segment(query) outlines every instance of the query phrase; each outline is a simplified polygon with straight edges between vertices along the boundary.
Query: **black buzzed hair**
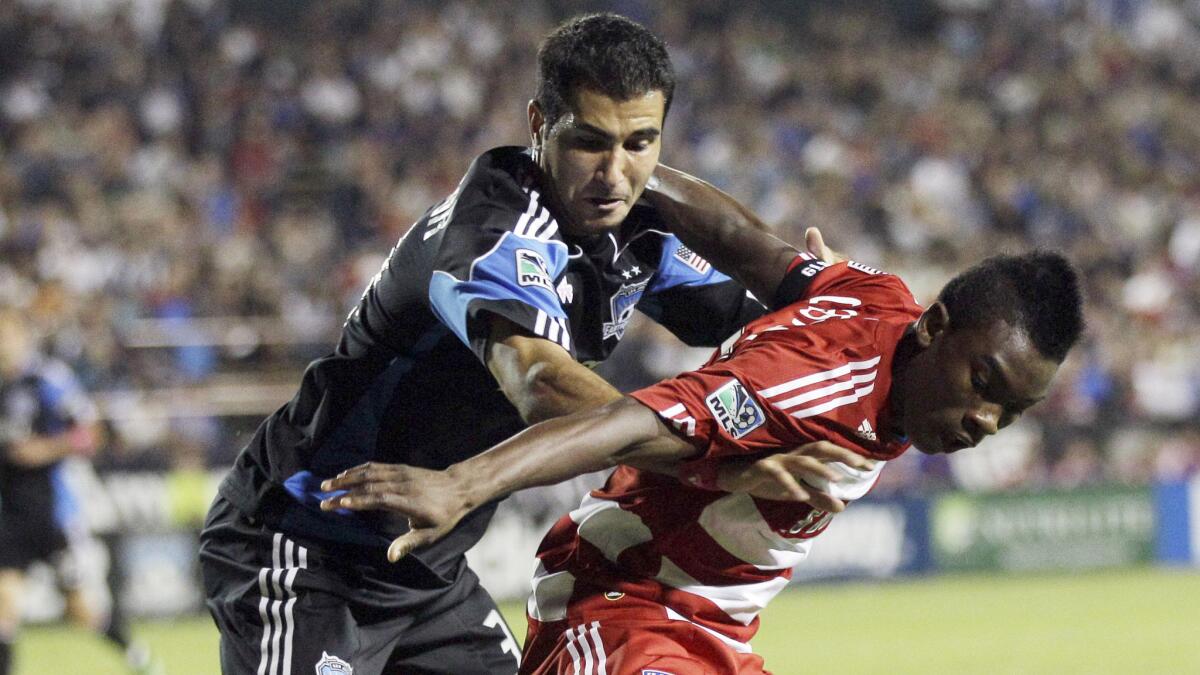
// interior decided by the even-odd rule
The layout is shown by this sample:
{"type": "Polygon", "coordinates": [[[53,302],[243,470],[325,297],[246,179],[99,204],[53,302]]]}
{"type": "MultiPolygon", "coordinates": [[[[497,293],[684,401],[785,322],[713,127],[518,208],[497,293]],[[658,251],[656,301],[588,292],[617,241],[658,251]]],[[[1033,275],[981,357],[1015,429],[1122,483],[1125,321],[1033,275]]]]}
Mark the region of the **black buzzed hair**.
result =
{"type": "Polygon", "coordinates": [[[568,109],[575,93],[582,88],[591,89],[618,101],[626,101],[656,90],[661,91],[665,99],[664,118],[672,100],[675,77],[665,44],[645,27],[625,17],[610,13],[598,13],[578,16],[561,24],[545,38],[538,52],[539,69],[536,99],[548,126],[552,126],[568,109]]]}
{"type": "Polygon", "coordinates": [[[1069,261],[1057,252],[1037,251],[1021,255],[1000,255],[989,258],[952,279],[940,292],[938,299],[948,310],[950,330],[991,326],[997,318],[1025,331],[1041,355],[1061,363],[1083,330],[1082,299],[1078,275],[1069,261]]]}

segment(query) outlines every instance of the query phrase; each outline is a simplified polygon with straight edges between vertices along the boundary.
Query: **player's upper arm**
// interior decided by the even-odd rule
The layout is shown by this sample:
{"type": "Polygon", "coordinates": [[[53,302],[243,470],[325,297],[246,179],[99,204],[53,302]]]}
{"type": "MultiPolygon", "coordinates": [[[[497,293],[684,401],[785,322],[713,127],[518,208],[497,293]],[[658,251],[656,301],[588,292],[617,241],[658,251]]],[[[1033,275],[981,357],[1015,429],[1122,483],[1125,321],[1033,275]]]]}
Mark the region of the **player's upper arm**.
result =
{"type": "Polygon", "coordinates": [[[455,205],[446,215],[448,221],[427,244],[438,248],[432,257],[428,294],[430,308],[440,321],[484,361],[491,316],[500,316],[530,333],[554,342],[569,353],[574,353],[568,322],[555,285],[568,265],[568,248],[558,235],[558,226],[535,189],[524,190],[503,173],[486,181],[474,179],[464,188],[455,205]]]}
{"type": "Polygon", "coordinates": [[[620,393],[600,377],[579,363],[558,344],[532,334],[503,316],[491,314],[484,358],[486,365],[504,393],[526,422],[531,424],[546,419],[600,406],[620,398],[620,393]]]}
{"type": "Polygon", "coordinates": [[[771,301],[797,252],[795,248],[770,234],[755,214],[731,197],[710,184],[672,168],[660,164],[655,173],[655,183],[645,191],[645,198],[661,214],[669,229],[690,248],[736,279],[757,297],[767,302],[771,301]]]}

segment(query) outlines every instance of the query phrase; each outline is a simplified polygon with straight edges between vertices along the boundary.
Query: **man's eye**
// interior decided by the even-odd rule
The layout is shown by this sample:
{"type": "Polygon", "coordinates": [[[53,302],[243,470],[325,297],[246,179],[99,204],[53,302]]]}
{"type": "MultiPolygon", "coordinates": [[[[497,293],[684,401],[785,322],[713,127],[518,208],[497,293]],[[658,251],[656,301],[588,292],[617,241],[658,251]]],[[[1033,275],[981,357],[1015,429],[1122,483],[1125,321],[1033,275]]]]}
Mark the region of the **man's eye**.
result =
{"type": "Polygon", "coordinates": [[[973,373],[971,377],[971,384],[976,391],[983,392],[987,387],[987,383],[984,377],[978,373],[973,373]]]}
{"type": "Polygon", "coordinates": [[[643,140],[636,141],[631,143],[626,146],[629,151],[634,152],[642,152],[650,148],[652,144],[652,141],[643,139],[643,140]]]}

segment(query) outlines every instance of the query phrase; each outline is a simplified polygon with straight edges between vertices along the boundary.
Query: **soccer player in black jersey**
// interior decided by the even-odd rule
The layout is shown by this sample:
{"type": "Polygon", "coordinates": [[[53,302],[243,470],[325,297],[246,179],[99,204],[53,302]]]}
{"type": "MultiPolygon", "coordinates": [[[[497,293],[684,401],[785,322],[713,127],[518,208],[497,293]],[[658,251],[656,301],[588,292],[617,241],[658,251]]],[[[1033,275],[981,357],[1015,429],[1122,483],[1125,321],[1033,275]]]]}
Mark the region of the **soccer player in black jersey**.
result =
{"type": "Polygon", "coordinates": [[[501,147],[477,157],[454,192],[430,208],[399,242],[348,318],[335,352],[310,364],[296,397],[263,423],[221,486],[201,539],[200,554],[209,608],[221,632],[221,661],[224,672],[275,675],[295,673],[509,673],[516,672],[519,648],[462,554],[480,538],[496,505],[479,508],[438,543],[389,564],[387,546],[408,527],[404,519],[379,512],[321,511],[321,481],[367,461],[441,469],[478,453],[534,422],[602,405],[621,395],[585,366],[604,360],[618,344],[635,307],[692,345],[715,345],[765,309],[737,282],[713,268],[747,270],[755,265],[722,245],[728,228],[759,225],[752,215],[723,194],[698,208],[674,197],[673,186],[698,182],[658,165],[663,124],[675,82],[664,44],[638,24],[614,15],[593,15],[569,21],[547,37],[539,52],[539,89],[528,110],[532,147],[501,147]]]}
{"type": "Polygon", "coordinates": [[[160,672],[145,647],[132,641],[118,600],[114,597],[108,612],[96,606],[85,583],[93,570],[83,567],[91,561],[80,551],[86,551],[90,536],[78,513],[84,505],[77,503],[62,475],[63,461],[72,456],[88,456],[97,449],[101,437],[95,406],[68,365],[41,354],[27,325],[28,319],[12,307],[0,307],[0,675],[11,673],[12,645],[21,623],[26,570],[37,561],[53,566],[64,600],[66,617],[78,625],[94,631],[123,652],[131,672],[148,673],[160,672]]]}

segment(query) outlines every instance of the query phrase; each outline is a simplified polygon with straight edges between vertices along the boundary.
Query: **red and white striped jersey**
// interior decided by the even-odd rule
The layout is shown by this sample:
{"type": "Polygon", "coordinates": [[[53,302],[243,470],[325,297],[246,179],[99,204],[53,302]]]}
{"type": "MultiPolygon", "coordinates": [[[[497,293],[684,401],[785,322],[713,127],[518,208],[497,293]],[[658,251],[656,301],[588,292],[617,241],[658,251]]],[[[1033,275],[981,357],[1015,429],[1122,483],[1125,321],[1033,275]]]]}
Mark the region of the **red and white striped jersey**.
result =
{"type": "MultiPolygon", "coordinates": [[[[871,489],[886,461],[908,449],[907,440],[889,435],[888,403],[893,355],[905,331],[922,311],[899,278],[852,262],[827,267],[815,262],[802,298],[749,324],[701,368],[631,394],[634,398],[657,412],[698,450],[692,466],[765,456],[812,441],[827,440],[880,461],[869,471],[858,471],[841,464],[832,465],[846,477],[828,487],[830,493],[845,500],[859,499],[871,489]]],[[[788,582],[792,568],[805,558],[815,537],[824,532],[833,515],[801,503],[774,501],[702,489],[667,476],[621,466],[603,488],[588,495],[580,507],[559,521],[543,540],[529,610],[534,620],[555,621],[566,608],[576,577],[662,603],[673,617],[690,621],[716,633],[737,651],[749,651],[746,643],[757,629],[757,615],[788,582]]]]}

